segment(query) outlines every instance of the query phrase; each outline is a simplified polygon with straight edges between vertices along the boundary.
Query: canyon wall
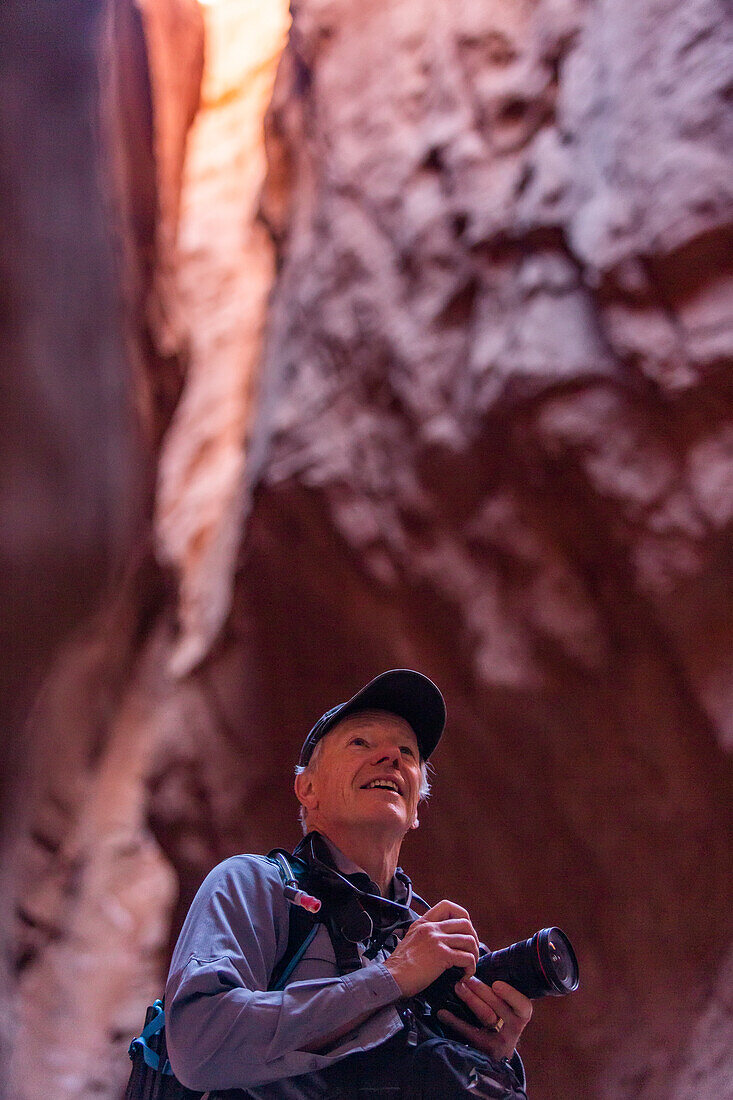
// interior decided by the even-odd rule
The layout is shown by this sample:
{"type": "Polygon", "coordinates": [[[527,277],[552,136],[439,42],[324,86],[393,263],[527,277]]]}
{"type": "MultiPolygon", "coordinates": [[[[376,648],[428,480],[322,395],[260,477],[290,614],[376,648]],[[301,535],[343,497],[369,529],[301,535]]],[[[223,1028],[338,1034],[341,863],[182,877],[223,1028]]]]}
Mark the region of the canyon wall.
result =
{"type": "MultiPolygon", "coordinates": [[[[225,676],[225,661],[247,640],[271,710],[266,721],[290,757],[308,719],[382,667],[406,665],[426,670],[445,689],[451,719],[437,758],[435,792],[409,857],[428,896],[461,896],[492,944],[507,942],[554,921],[578,940],[584,990],[566,1002],[539,1004],[524,1046],[535,1096],[657,1097],[731,1094],[730,1001],[726,986],[731,944],[730,807],[733,468],[730,83],[723,57],[732,33],[722,5],[708,2],[639,4],[352,3],[299,2],[269,121],[271,184],[262,205],[283,259],[272,300],[250,469],[253,495],[229,646],[206,674],[225,676]]],[[[245,743],[261,735],[239,710],[245,743]]]]}
{"type": "Polygon", "coordinates": [[[18,862],[18,846],[30,824],[33,801],[56,747],[43,726],[32,735],[24,728],[35,696],[61,645],[89,615],[112,600],[112,590],[128,576],[144,526],[145,501],[150,495],[150,454],[138,405],[144,394],[142,379],[136,378],[123,319],[124,295],[115,256],[118,237],[109,214],[110,191],[99,160],[101,118],[98,87],[98,43],[103,17],[101,5],[9,1],[0,12],[0,391],[0,717],[3,734],[3,761],[0,773],[0,1033],[1,1095],[8,1088],[6,1069],[15,1026],[9,933],[18,862]]]}
{"type": "Polygon", "coordinates": [[[206,870],[230,853],[297,841],[291,770],[305,732],[321,712],[388,666],[416,667],[436,679],[448,700],[449,728],[435,758],[434,793],[402,859],[424,897],[461,900],[492,947],[556,922],[570,934],[580,957],[582,989],[570,998],[540,1002],[522,1045],[532,1096],[716,1100],[733,1094],[730,913],[733,457],[730,23],[721,0],[631,3],[298,0],[273,92],[270,86],[287,27],[284,6],[261,22],[257,4],[226,0],[208,13],[203,108],[186,141],[199,90],[201,31],[193,3],[114,6],[110,71],[139,74],[107,89],[107,188],[116,197],[133,389],[157,470],[155,499],[144,512],[156,552],[140,552],[116,600],[62,656],[35,712],[32,729],[63,748],[49,765],[23,862],[17,978],[23,1025],[15,1066],[17,1096],[120,1096],[127,1067],[125,1049],[148,1000],[162,989],[168,947],[206,870]]]}
{"type": "Polygon", "coordinates": [[[13,797],[3,803],[4,864],[3,907],[19,892],[11,975],[4,975],[2,1021],[6,1043],[0,1092],[10,1098],[93,1094],[101,1086],[119,1095],[122,1038],[114,1042],[114,1013],[135,999],[123,1029],[148,991],[136,986],[136,970],[148,972],[158,933],[145,905],[175,883],[152,843],[137,845],[124,832],[134,780],[124,773],[137,751],[120,733],[135,705],[127,702],[127,686],[143,662],[138,651],[166,602],[167,584],[151,553],[157,450],[181,391],[188,353],[175,282],[178,209],[187,131],[197,108],[203,64],[203,24],[196,0],[56,4],[40,1],[2,6],[2,262],[3,398],[2,404],[3,705],[19,699],[23,706],[5,726],[3,778],[13,797]],[[127,886],[144,908],[133,930],[115,896],[127,886]],[[29,702],[46,676],[28,721],[29,702]]]}

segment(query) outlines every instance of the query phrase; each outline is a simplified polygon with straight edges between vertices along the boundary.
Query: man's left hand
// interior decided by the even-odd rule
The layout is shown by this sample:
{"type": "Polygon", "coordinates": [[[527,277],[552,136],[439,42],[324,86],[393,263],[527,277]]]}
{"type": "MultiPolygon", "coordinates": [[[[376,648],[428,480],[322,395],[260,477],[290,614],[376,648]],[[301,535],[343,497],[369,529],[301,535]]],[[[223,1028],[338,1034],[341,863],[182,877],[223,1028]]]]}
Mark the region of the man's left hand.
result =
{"type": "Polygon", "coordinates": [[[478,1049],[483,1051],[495,1059],[511,1058],[519,1038],[532,1016],[532,1001],[504,981],[496,981],[490,987],[475,977],[460,980],[455,987],[457,994],[480,1020],[483,1026],[476,1027],[456,1017],[445,1009],[438,1012],[438,1019],[452,1028],[478,1049]],[[500,1032],[493,1030],[500,1018],[503,1022],[500,1032]]]}

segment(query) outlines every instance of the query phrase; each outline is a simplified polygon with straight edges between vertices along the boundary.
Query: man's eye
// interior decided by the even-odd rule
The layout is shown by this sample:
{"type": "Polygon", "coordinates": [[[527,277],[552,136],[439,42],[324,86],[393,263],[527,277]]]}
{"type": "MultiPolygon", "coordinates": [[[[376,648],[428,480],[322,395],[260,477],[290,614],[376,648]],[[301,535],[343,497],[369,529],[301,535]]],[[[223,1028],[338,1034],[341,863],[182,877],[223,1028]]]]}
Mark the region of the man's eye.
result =
{"type": "Polygon", "coordinates": [[[410,746],[402,746],[401,749],[402,753],[409,755],[414,757],[414,752],[410,746]]]}
{"type": "Polygon", "coordinates": [[[363,747],[367,746],[367,742],[364,738],[360,737],[356,737],[351,740],[350,744],[356,745],[359,747],[363,747]]]}

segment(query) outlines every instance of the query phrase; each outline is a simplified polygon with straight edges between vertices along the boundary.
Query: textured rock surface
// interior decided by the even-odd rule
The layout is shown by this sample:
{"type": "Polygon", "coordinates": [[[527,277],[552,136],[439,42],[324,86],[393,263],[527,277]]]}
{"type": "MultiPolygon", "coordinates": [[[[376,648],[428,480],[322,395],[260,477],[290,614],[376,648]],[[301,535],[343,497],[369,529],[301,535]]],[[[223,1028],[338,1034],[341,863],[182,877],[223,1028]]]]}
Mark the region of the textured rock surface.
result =
{"type": "Polygon", "coordinates": [[[202,110],[189,142],[180,237],[181,265],[179,283],[182,309],[191,331],[191,351],[185,392],[165,444],[160,464],[157,521],[159,559],[175,568],[179,584],[179,635],[171,661],[176,672],[187,672],[207,652],[228,612],[243,515],[243,467],[254,370],[259,356],[266,301],[274,274],[273,242],[255,217],[266,166],[262,126],[287,28],[286,4],[280,0],[263,5],[256,0],[221,0],[207,12],[207,69],[202,110]]]}
{"type": "Polygon", "coordinates": [[[7,935],[13,895],[15,843],[23,831],[34,794],[34,781],[48,767],[49,745],[43,726],[32,741],[23,732],[23,720],[59,645],[108,594],[111,581],[116,584],[139,525],[136,515],[143,499],[145,454],[135,410],[106,195],[98,177],[99,96],[95,47],[100,35],[102,5],[73,2],[63,5],[9,0],[0,13],[0,355],[0,725],[4,739],[0,775],[0,1066],[0,1094],[6,1094],[8,1045],[15,1016],[7,1000],[10,984],[7,935]]]}
{"type": "Polygon", "coordinates": [[[189,330],[183,314],[178,283],[178,236],[181,190],[187,135],[198,106],[203,68],[203,23],[197,0],[154,0],[104,5],[103,35],[97,45],[104,137],[102,164],[105,185],[113,201],[118,240],[129,343],[128,353],[136,372],[135,394],[149,440],[158,445],[180,396],[188,355],[189,330]]]}
{"type": "MultiPolygon", "coordinates": [[[[3,12],[4,147],[12,237],[3,282],[14,360],[3,372],[3,478],[3,551],[14,571],[3,571],[18,604],[2,622],[11,626],[12,645],[3,645],[3,682],[23,683],[12,661],[20,652],[27,681],[58,659],[17,754],[6,746],[22,777],[32,772],[35,785],[15,783],[16,804],[38,807],[16,876],[22,885],[16,955],[18,1005],[10,1017],[20,1025],[12,1067],[3,1052],[3,1085],[11,1098],[119,1093],[120,1057],[167,941],[167,914],[174,888],[171,871],[143,827],[145,750],[145,717],[166,687],[157,670],[165,620],[144,644],[166,588],[148,559],[152,513],[151,452],[177,399],[185,354],[185,331],[176,319],[175,246],[177,203],[186,132],[198,100],[203,41],[200,11],[194,0],[159,1],[143,16],[135,3],[6,6],[3,12]],[[81,627],[110,577],[115,581],[94,620],[81,627]],[[55,652],[67,627],[77,627],[77,637],[60,658],[55,652]],[[187,63],[183,79],[173,71],[174,57],[187,63]]],[[[13,898],[3,883],[3,905],[13,898]]]]}
{"type": "MultiPolygon", "coordinates": [[[[36,1095],[115,1095],[126,1069],[124,1050],[145,999],[160,988],[166,950],[205,871],[227,853],[297,840],[290,767],[305,730],[322,710],[389,665],[415,666],[434,676],[446,694],[451,726],[436,758],[435,793],[403,858],[425,896],[461,899],[494,947],[555,921],[568,930],[580,953],[583,990],[567,1000],[539,1003],[523,1048],[535,1100],[567,1097],[718,1100],[732,1092],[730,979],[731,567],[733,436],[730,305],[730,32],[722,2],[572,3],[298,0],[270,112],[263,216],[279,254],[254,418],[247,408],[270,261],[265,244],[248,230],[262,158],[244,155],[237,78],[209,81],[182,202],[180,305],[194,331],[187,354],[180,307],[140,309],[141,274],[128,293],[131,322],[150,333],[140,372],[154,380],[147,406],[154,439],[163,433],[187,355],[191,379],[163,448],[157,510],[158,549],[181,581],[177,599],[146,573],[102,629],[90,630],[49,685],[37,719],[67,749],[28,852],[20,973],[36,1095]],[[96,1023],[87,1020],[75,964],[101,992],[96,1023]],[[208,161],[216,132],[236,163],[229,180],[208,161]],[[222,228],[239,220],[240,262],[224,251],[222,228]],[[71,1033],[83,1035],[83,1055],[72,1064],[64,1052],[71,1033]],[[232,590],[237,518],[247,516],[232,590]],[[240,441],[251,434],[245,475],[240,441]]],[[[155,219],[178,203],[174,172],[159,207],[132,189],[140,240],[176,241],[155,219]]],[[[248,57],[250,5],[229,0],[220,8],[228,56],[248,57]]],[[[178,165],[194,92],[188,88],[168,106],[178,125],[157,162],[178,165]]],[[[254,72],[248,103],[261,105],[268,77],[254,72]]],[[[280,32],[273,22],[265,51],[270,68],[280,32]]],[[[144,139],[146,116],[128,112],[144,139]]]]}
{"type": "MultiPolygon", "coordinates": [[[[21,1030],[12,1071],[12,1097],[120,1095],[128,1069],[127,1046],[151,998],[160,993],[176,893],[174,872],[147,829],[147,786],[166,765],[172,744],[178,760],[190,737],[193,768],[211,722],[208,700],[168,676],[190,628],[210,639],[213,626],[200,614],[219,589],[226,613],[242,508],[241,470],[249,376],[256,354],[273,265],[270,239],[254,223],[257,190],[264,176],[262,121],[287,23],[285,4],[272,5],[256,36],[251,33],[252,5],[221,4],[208,16],[207,69],[201,126],[186,138],[199,96],[202,56],[202,15],[196,3],[115,4],[100,13],[98,64],[101,55],[103,117],[107,136],[103,169],[117,215],[128,356],[135,371],[135,396],[151,444],[163,438],[186,371],[187,388],[161,457],[159,506],[160,558],[176,567],[182,600],[176,627],[159,570],[143,558],[106,614],[98,616],[61,658],[36,710],[29,738],[42,732],[54,751],[42,785],[42,799],[22,861],[17,954],[21,1030]]],[[[178,839],[195,875],[239,844],[232,837],[206,845],[207,821],[201,814],[196,832],[178,839]]],[[[211,772],[201,776],[212,788],[233,766],[213,737],[208,753],[211,772]]]]}
{"type": "MultiPolygon", "coordinates": [[[[320,683],[285,702],[272,690],[273,723],[296,736],[311,715],[388,663],[412,663],[434,674],[447,692],[452,734],[437,758],[436,794],[412,859],[420,866],[432,852],[440,869],[425,870],[428,894],[448,889],[465,897],[490,942],[504,942],[552,919],[578,937],[585,991],[566,1002],[540,1005],[525,1047],[536,1096],[585,1095],[667,1097],[686,1069],[714,1057],[713,1033],[732,1034],[720,967],[730,941],[730,801],[731,583],[731,205],[729,26],[718,3],[620,5],[435,3],[353,5],[299,2],[272,117],[273,195],[264,203],[282,252],[252,456],[254,497],[234,623],[259,658],[272,660],[277,684],[320,683]]],[[[733,1073],[729,1061],[703,1092],[713,1098],[733,1073]]]]}
{"type": "MultiPolygon", "coordinates": [[[[41,13],[44,6],[9,3],[3,7],[1,140],[3,145],[1,286],[2,356],[0,523],[0,551],[3,599],[1,700],[4,730],[17,696],[23,710],[28,701],[22,683],[36,684],[60,639],[91,608],[129,536],[141,457],[135,446],[129,375],[126,367],[109,223],[105,218],[104,197],[95,176],[96,58],[83,38],[98,33],[99,14],[72,4],[46,24],[41,13]],[[69,99],[58,97],[51,57],[69,80],[69,99]],[[35,98],[22,95],[27,60],[35,98]]],[[[12,777],[11,749],[2,782],[12,777]]]]}

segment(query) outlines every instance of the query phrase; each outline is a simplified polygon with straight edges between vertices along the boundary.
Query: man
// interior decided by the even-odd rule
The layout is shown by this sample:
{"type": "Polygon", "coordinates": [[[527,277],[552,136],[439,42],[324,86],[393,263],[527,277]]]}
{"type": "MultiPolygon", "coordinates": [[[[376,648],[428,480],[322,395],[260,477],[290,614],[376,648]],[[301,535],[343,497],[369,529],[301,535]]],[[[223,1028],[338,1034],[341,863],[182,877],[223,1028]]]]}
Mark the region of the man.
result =
{"type": "Polygon", "coordinates": [[[341,939],[333,941],[326,924],[319,925],[283,989],[269,988],[274,969],[287,950],[292,912],[278,868],[262,856],[234,856],[211,871],[193,902],[174,953],[166,991],[167,1042],[172,1068],[183,1085],[199,1090],[243,1090],[257,1098],[342,1095],[329,1089],[345,1067],[388,1073],[390,1055],[415,1021],[406,1003],[451,966],[465,971],[455,990],[482,1023],[476,1028],[443,1011],[437,1015],[468,1044],[495,1060],[509,1059],[521,1081],[524,1073],[514,1048],[532,1013],[531,1001],[503,981],[489,987],[474,977],[480,942],[466,910],[444,899],[416,919],[410,910],[411,884],[398,865],[402,840],[418,823],[418,804],[428,791],[426,764],[443,731],[446,707],[439,689],[426,677],[406,669],[383,673],[348,701],[323,714],[303,743],[295,783],[306,839],[298,850],[345,897],[341,939]],[[333,945],[355,941],[353,964],[345,974],[333,945]],[[410,914],[408,929],[394,914],[410,914]]]}

